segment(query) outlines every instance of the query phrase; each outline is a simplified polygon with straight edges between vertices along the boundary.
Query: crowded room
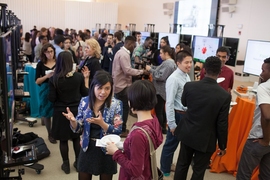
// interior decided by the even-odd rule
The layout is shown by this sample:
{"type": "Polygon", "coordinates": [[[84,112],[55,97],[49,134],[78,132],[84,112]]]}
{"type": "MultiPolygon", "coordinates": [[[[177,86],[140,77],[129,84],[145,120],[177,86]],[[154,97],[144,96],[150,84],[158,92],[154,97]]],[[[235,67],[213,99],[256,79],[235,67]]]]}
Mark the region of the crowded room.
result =
{"type": "Polygon", "coordinates": [[[64,180],[186,180],[270,180],[270,39],[268,24],[264,22],[270,2],[266,0],[181,0],[175,1],[157,0],[49,0],[45,1],[25,0],[3,0],[0,5],[0,179],[7,180],[49,180],[53,179],[64,180]]]}

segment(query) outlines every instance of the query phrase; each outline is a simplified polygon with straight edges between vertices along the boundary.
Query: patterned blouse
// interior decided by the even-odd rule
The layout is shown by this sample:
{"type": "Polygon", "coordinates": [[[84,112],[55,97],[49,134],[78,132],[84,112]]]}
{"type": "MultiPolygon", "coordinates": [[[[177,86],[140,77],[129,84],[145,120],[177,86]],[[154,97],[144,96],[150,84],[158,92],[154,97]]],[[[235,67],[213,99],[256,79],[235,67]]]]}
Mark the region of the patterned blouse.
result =
{"type": "MultiPolygon", "coordinates": [[[[104,122],[106,122],[109,126],[107,132],[105,132],[101,127],[100,137],[101,139],[104,135],[111,134],[120,134],[122,131],[122,116],[123,110],[122,103],[121,101],[114,98],[112,98],[111,106],[109,107],[105,107],[102,115],[104,122]]],[[[76,118],[77,122],[77,127],[76,129],[70,128],[74,131],[72,132],[78,133],[83,132],[82,135],[82,146],[84,153],[88,149],[89,139],[91,138],[90,135],[90,129],[91,123],[87,122],[86,119],[89,118],[93,117],[93,112],[89,107],[89,96],[82,98],[80,104],[78,108],[78,113],[76,118]]]]}

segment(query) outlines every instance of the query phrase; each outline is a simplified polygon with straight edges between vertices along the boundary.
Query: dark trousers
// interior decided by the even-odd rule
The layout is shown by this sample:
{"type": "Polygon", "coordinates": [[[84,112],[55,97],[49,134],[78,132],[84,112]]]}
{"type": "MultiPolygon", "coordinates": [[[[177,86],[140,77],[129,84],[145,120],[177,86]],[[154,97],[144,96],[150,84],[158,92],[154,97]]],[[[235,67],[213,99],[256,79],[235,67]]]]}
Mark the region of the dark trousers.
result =
{"type": "Polygon", "coordinates": [[[125,132],[126,130],[126,124],[128,116],[129,110],[128,100],[127,95],[127,88],[124,88],[123,90],[118,93],[115,94],[115,98],[116,98],[122,101],[123,105],[123,118],[122,116],[123,121],[122,128],[122,132],[125,132]]]}
{"type": "Polygon", "coordinates": [[[248,139],[244,147],[238,167],[238,169],[236,179],[239,180],[250,180],[252,176],[253,171],[259,164],[259,179],[262,180],[269,180],[270,178],[270,146],[262,146],[258,141],[254,141],[254,139],[248,139]]]}
{"type": "MultiPolygon", "coordinates": [[[[160,161],[160,167],[162,172],[165,173],[170,173],[171,169],[171,165],[173,160],[174,153],[177,148],[179,144],[179,141],[175,135],[174,135],[170,132],[170,128],[168,126],[168,129],[165,142],[162,151],[160,161]]],[[[177,125],[183,117],[183,115],[175,112],[175,119],[177,125]]]]}
{"type": "Polygon", "coordinates": [[[191,179],[192,180],[203,180],[204,178],[205,171],[208,165],[209,165],[209,161],[213,152],[206,152],[206,153],[198,151],[186,145],[182,142],[181,141],[181,146],[180,151],[177,162],[176,167],[174,178],[174,180],[186,180],[189,167],[193,158],[194,161],[193,172],[191,179]]]}
{"type": "Polygon", "coordinates": [[[156,95],[157,99],[157,103],[155,107],[155,112],[159,122],[162,129],[162,130],[166,130],[166,122],[167,124],[166,118],[165,105],[165,101],[160,95],[156,95]]]}

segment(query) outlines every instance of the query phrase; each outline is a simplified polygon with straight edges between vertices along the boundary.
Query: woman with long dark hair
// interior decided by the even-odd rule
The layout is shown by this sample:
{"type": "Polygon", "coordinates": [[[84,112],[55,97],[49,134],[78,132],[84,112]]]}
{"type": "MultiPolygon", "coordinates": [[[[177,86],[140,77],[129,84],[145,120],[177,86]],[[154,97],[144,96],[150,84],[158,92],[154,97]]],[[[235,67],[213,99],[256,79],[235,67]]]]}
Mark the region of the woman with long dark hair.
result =
{"type": "Polygon", "coordinates": [[[73,147],[75,155],[75,161],[73,165],[77,170],[77,160],[79,155],[80,149],[80,134],[74,134],[70,128],[70,124],[62,114],[66,109],[67,106],[73,114],[77,115],[78,111],[78,108],[81,98],[88,95],[89,71],[87,67],[82,68],[82,73],[75,72],[73,68],[73,59],[71,53],[63,50],[58,56],[54,74],[50,79],[49,86],[50,84],[49,100],[54,104],[54,108],[52,130],[52,135],[56,140],[60,140],[60,152],[62,157],[63,163],[61,167],[66,174],[70,174],[70,167],[68,154],[69,150],[68,145],[68,140],[71,139],[73,143],[73,147]]]}
{"type": "Polygon", "coordinates": [[[167,78],[174,72],[177,67],[173,57],[175,57],[173,49],[167,45],[166,46],[162,46],[160,50],[160,56],[163,61],[159,66],[152,66],[146,65],[146,70],[148,70],[152,75],[154,85],[156,89],[157,103],[155,106],[155,109],[156,115],[162,128],[163,135],[167,133],[166,126],[167,125],[165,109],[166,93],[165,86],[167,78]]]}
{"type": "Polygon", "coordinates": [[[39,92],[40,101],[39,114],[41,117],[41,121],[44,122],[48,133],[48,137],[50,142],[53,143],[57,143],[55,139],[52,137],[51,132],[51,118],[53,114],[53,106],[51,102],[49,101],[48,96],[49,90],[49,86],[48,82],[50,77],[53,76],[53,72],[55,67],[56,62],[55,55],[55,49],[52,44],[48,43],[42,46],[40,58],[41,56],[41,61],[37,63],[36,72],[36,82],[40,87],[40,94],[39,92]]]}
{"type": "Polygon", "coordinates": [[[71,44],[71,38],[72,37],[68,36],[63,37],[65,38],[64,43],[64,47],[62,48],[66,51],[70,52],[72,54],[73,62],[74,64],[75,62],[78,66],[78,61],[75,53],[71,47],[72,47],[71,44]]]}
{"type": "Polygon", "coordinates": [[[82,146],[79,157],[78,162],[79,180],[87,180],[92,179],[92,175],[100,175],[100,179],[105,180],[112,180],[113,174],[117,174],[117,166],[115,161],[113,161],[112,156],[106,154],[103,148],[97,147],[96,144],[97,139],[100,139],[104,136],[108,134],[115,134],[119,135],[122,131],[122,114],[123,110],[121,101],[113,98],[113,80],[111,76],[108,72],[104,71],[97,71],[94,76],[89,89],[89,96],[82,98],[78,110],[78,114],[75,119],[75,117],[71,111],[67,107],[67,113],[62,114],[70,121],[70,125],[73,131],[78,133],[82,132],[82,146]]]}
{"type": "MultiPolygon", "coordinates": [[[[152,64],[156,66],[160,65],[163,61],[160,56],[160,49],[157,49],[154,54],[153,60],[151,61],[153,61],[152,64]]],[[[168,46],[170,47],[169,39],[168,36],[164,36],[166,37],[162,37],[160,41],[160,45],[159,43],[160,48],[164,46],[168,46]]]]}
{"type": "Polygon", "coordinates": [[[28,31],[27,33],[26,31],[23,43],[23,49],[24,53],[27,57],[29,61],[29,62],[33,62],[32,55],[32,49],[30,39],[31,41],[31,35],[28,31]]]}

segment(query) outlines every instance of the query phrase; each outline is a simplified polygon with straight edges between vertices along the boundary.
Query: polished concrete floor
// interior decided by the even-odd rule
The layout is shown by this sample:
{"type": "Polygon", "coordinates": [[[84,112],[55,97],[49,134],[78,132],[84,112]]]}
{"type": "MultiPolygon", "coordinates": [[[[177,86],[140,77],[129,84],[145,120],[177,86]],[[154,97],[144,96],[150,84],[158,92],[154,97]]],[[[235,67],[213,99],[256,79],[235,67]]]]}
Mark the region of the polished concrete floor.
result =
{"type": "MultiPolygon", "coordinates": [[[[77,179],[77,173],[73,167],[71,167],[71,173],[67,175],[61,170],[61,166],[62,162],[60,153],[59,148],[59,142],[56,144],[51,144],[48,139],[45,127],[40,124],[40,119],[33,127],[29,127],[26,122],[17,122],[13,127],[18,127],[21,133],[33,132],[44,138],[47,145],[51,152],[50,156],[38,162],[44,165],[44,170],[42,170],[41,174],[37,174],[34,170],[26,167],[22,167],[25,169],[25,173],[22,177],[26,180],[35,180],[39,179],[46,180],[73,180],[77,179]]],[[[226,173],[212,173],[207,170],[206,171],[204,180],[235,180],[235,177],[230,174],[226,173]]],[[[74,155],[71,142],[69,145],[69,154],[70,160],[73,164],[74,159],[74,155]]],[[[251,86],[254,84],[250,82],[239,82],[235,81],[234,87],[237,87],[239,85],[244,85],[251,86]]],[[[137,120],[129,115],[128,123],[127,126],[130,127],[137,120]]],[[[157,163],[159,167],[159,161],[162,148],[163,144],[157,149],[157,163]]],[[[176,162],[178,156],[179,150],[179,146],[175,153],[174,162],[176,162]]],[[[191,167],[188,174],[188,178],[189,180],[192,173],[191,167]]],[[[17,167],[13,167],[16,169],[16,172],[11,174],[13,176],[17,175],[17,167]]],[[[118,180],[118,173],[113,178],[114,180],[118,180]]],[[[232,97],[235,101],[236,96],[233,92],[232,97]]],[[[95,176],[92,180],[97,180],[100,178],[95,176]]],[[[167,179],[173,179],[173,172],[170,178],[167,179]]],[[[165,141],[165,135],[164,138],[165,141]]]]}

